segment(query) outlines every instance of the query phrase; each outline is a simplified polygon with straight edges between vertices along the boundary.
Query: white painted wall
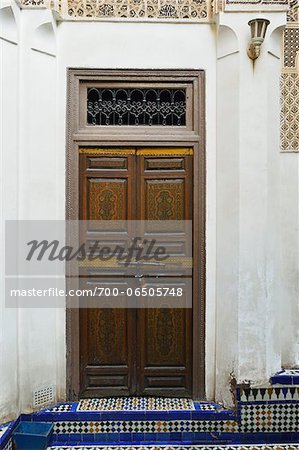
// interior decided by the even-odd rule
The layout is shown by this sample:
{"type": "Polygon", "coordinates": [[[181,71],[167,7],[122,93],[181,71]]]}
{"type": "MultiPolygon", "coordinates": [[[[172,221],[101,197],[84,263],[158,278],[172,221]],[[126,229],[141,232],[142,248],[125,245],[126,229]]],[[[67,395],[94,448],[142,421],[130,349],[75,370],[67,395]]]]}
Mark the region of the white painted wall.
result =
{"type": "MultiPolygon", "coordinates": [[[[246,53],[250,33],[247,22],[253,15],[228,13],[220,15],[218,24],[193,24],[121,22],[55,22],[50,12],[43,10],[23,10],[21,15],[14,4],[15,21],[0,15],[3,36],[3,23],[13,43],[1,40],[3,102],[2,133],[2,218],[43,219],[63,219],[65,212],[66,71],[68,67],[97,68],[204,69],[206,73],[207,197],[207,291],[206,384],[207,398],[231,404],[230,383],[231,376],[238,382],[264,383],[281,366],[298,364],[298,234],[298,154],[279,154],[279,86],[281,27],[285,19],[282,12],[268,14],[271,24],[261,55],[254,68],[246,53]]],[[[1,344],[0,401],[0,421],[31,409],[32,390],[51,383],[57,386],[57,399],[63,399],[65,392],[65,312],[61,310],[5,310],[2,276],[0,305],[1,344]]],[[[1,231],[1,245],[4,238],[1,231]]]]}
{"type": "Polygon", "coordinates": [[[241,383],[249,382],[254,385],[266,383],[271,375],[285,366],[290,367],[298,364],[298,335],[298,241],[298,155],[283,154],[279,152],[279,82],[281,67],[281,27],[285,19],[283,14],[266,14],[271,22],[260,58],[253,65],[246,53],[249,37],[247,22],[252,16],[248,14],[221,14],[219,20],[217,82],[217,259],[216,397],[228,405],[232,400],[227,387],[231,379],[241,383]]]}
{"type": "Polygon", "coordinates": [[[231,399],[228,388],[235,368],[238,367],[238,294],[239,288],[238,281],[239,259],[239,154],[239,106],[240,102],[239,83],[239,74],[240,56],[238,39],[235,33],[228,26],[221,26],[218,30],[217,61],[217,144],[216,171],[215,175],[217,186],[217,235],[216,276],[215,280],[217,301],[217,306],[215,318],[216,326],[216,355],[215,359],[216,381],[216,398],[222,402],[229,403],[231,399]]]}
{"type": "MultiPolygon", "coordinates": [[[[18,62],[19,51],[18,40],[18,17],[14,15],[14,11],[9,6],[0,10],[0,64],[2,69],[0,73],[0,96],[2,100],[0,111],[1,161],[1,193],[0,206],[1,210],[0,233],[0,335],[0,418],[13,417],[18,409],[18,335],[18,311],[6,309],[4,303],[4,275],[5,265],[4,250],[5,246],[4,235],[4,216],[8,219],[16,219],[18,215],[18,179],[17,175],[18,159],[18,127],[19,123],[18,98],[19,91],[18,86],[19,79],[18,62]]],[[[15,14],[19,12],[15,10],[15,14]]]]}
{"type": "MultiPolygon", "coordinates": [[[[21,15],[18,8],[14,4],[12,9],[0,10],[1,52],[2,124],[2,162],[1,229],[4,230],[4,219],[48,219],[63,218],[57,204],[64,205],[64,198],[57,188],[56,133],[57,107],[56,25],[50,12],[45,10],[33,11],[24,10],[21,15]]],[[[48,385],[56,386],[58,400],[65,396],[65,338],[64,311],[52,309],[5,309],[4,280],[4,252],[1,250],[1,285],[0,314],[1,329],[0,420],[7,420],[14,417],[20,412],[32,411],[32,391],[48,385]]],[[[1,236],[1,247],[5,246],[3,230],[1,236]]]]}
{"type": "MultiPolygon", "coordinates": [[[[59,150],[56,142],[57,116],[57,98],[56,25],[49,11],[35,11],[23,10],[22,15],[21,95],[20,104],[22,118],[20,129],[20,170],[19,174],[20,188],[19,219],[62,219],[61,210],[64,206],[64,194],[57,172],[59,158],[57,154],[59,150]]],[[[65,394],[65,314],[63,310],[47,309],[21,309],[19,327],[19,388],[23,393],[20,399],[20,410],[30,410],[32,403],[32,391],[44,386],[55,385],[57,393],[57,399],[62,399],[65,394]],[[62,326],[64,331],[59,331],[62,326]]]]}

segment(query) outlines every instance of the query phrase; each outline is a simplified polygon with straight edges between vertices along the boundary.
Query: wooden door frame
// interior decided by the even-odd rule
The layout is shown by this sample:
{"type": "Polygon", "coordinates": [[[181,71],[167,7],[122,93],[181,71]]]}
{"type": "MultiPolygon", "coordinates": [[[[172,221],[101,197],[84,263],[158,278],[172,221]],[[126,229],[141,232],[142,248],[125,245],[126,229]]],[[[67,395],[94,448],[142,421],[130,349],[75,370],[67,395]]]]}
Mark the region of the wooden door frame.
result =
{"type": "MultiPolygon", "coordinates": [[[[205,74],[203,70],[178,70],[88,69],[68,69],[67,112],[66,197],[66,220],[79,220],[79,146],[132,147],[188,147],[194,150],[193,207],[193,239],[195,244],[193,248],[194,269],[193,278],[193,386],[192,397],[195,401],[205,399],[205,282],[206,269],[205,230],[206,217],[205,144],[205,74]],[[188,109],[187,114],[189,126],[185,128],[147,127],[96,127],[92,128],[82,127],[82,112],[80,118],[80,105],[82,101],[82,86],[89,82],[99,82],[108,83],[112,81],[144,83],[155,82],[178,84],[192,86],[192,93],[187,104],[188,109]]],[[[67,401],[78,400],[80,388],[79,333],[79,310],[76,306],[76,299],[67,297],[66,310],[66,384],[67,401]]],[[[66,290],[77,288],[76,279],[66,277],[66,290]]],[[[66,265],[66,275],[70,274],[70,266],[66,265]]],[[[72,240],[76,239],[76,235],[72,234],[72,240]]]]}

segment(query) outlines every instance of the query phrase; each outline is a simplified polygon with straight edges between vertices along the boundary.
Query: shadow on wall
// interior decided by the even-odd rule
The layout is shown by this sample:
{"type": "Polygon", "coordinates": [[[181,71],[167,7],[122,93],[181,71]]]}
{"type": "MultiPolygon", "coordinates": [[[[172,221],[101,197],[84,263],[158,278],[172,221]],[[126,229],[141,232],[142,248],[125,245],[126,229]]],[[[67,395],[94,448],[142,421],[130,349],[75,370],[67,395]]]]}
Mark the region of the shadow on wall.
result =
{"type": "Polygon", "coordinates": [[[45,23],[41,25],[34,31],[31,45],[31,49],[34,50],[46,53],[51,55],[56,56],[56,42],[55,31],[52,23],[45,23]]]}
{"type": "Polygon", "coordinates": [[[14,43],[18,43],[18,35],[17,26],[15,18],[13,11],[11,7],[5,7],[0,10],[0,37],[4,39],[8,40],[14,43]]]}

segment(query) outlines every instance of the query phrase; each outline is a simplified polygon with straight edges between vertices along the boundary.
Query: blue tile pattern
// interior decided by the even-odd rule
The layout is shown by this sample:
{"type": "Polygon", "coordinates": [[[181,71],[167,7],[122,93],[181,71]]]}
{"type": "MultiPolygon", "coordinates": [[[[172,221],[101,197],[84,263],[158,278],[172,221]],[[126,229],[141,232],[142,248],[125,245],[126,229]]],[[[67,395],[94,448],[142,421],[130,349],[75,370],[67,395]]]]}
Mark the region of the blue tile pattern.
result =
{"type": "Polygon", "coordinates": [[[271,377],[271,381],[270,379],[272,385],[278,384],[283,385],[299,385],[299,369],[287,369],[289,370],[284,370],[278,373],[271,377]]]}
{"type": "Polygon", "coordinates": [[[7,425],[4,425],[0,426],[0,440],[2,436],[6,433],[9,428],[9,426],[7,425]]]}
{"type": "Polygon", "coordinates": [[[243,387],[237,388],[237,400],[241,402],[256,402],[260,401],[271,402],[278,402],[282,401],[284,402],[299,401],[299,387],[293,386],[288,386],[284,387],[273,387],[257,388],[243,387]]]}
{"type": "Polygon", "coordinates": [[[60,421],[54,423],[54,434],[97,434],[102,433],[106,434],[123,433],[162,433],[233,433],[238,432],[238,422],[234,421],[204,420],[168,420],[152,421],[148,420],[144,421],[131,421],[123,420],[113,421],[107,420],[105,421],[60,421]]]}
{"type": "MultiPolygon", "coordinates": [[[[206,402],[193,402],[187,399],[175,399],[155,398],[155,402],[148,398],[128,398],[88,399],[80,402],[62,403],[29,415],[21,415],[19,420],[28,420],[54,423],[54,430],[51,440],[51,444],[55,450],[64,450],[69,446],[82,450],[122,449],[131,450],[157,450],[221,448],[226,449],[249,449],[299,450],[295,445],[287,446],[290,442],[299,443],[299,385],[277,385],[260,388],[252,388],[248,386],[238,386],[236,393],[236,410],[227,410],[218,404],[206,402]],[[244,444],[255,444],[253,448],[244,444]],[[84,404],[84,410],[77,407],[84,404]],[[276,443],[276,446],[267,445],[276,443]],[[264,446],[258,445],[264,442],[264,446]]],[[[11,450],[10,436],[7,429],[0,438],[0,449],[11,450]]]]}
{"type": "MultiPolygon", "coordinates": [[[[217,445],[217,447],[213,446],[197,445],[183,445],[178,446],[174,445],[163,445],[155,446],[150,445],[134,446],[81,446],[70,447],[74,450],[213,450],[217,449],[222,450],[299,450],[299,445],[293,444],[275,444],[273,445],[241,445],[243,446],[235,445],[217,445]]],[[[68,450],[71,448],[67,446],[53,446],[48,448],[48,450],[68,450]]]]}
{"type": "Polygon", "coordinates": [[[12,444],[11,435],[13,428],[17,425],[18,421],[19,420],[0,425],[0,449],[7,450],[12,450],[12,444]]]}
{"type": "Polygon", "coordinates": [[[147,397],[110,397],[112,398],[92,399],[84,399],[79,402],[77,410],[80,411],[153,411],[186,410],[193,410],[195,409],[193,401],[189,399],[179,398],[148,397],[147,397]]]}
{"type": "Polygon", "coordinates": [[[60,403],[62,404],[58,404],[53,407],[45,409],[44,411],[53,412],[70,412],[72,408],[73,404],[71,403],[60,403]]]}
{"type": "MultiPolygon", "coordinates": [[[[249,433],[255,433],[259,432],[266,433],[290,433],[299,431],[299,411],[298,404],[284,404],[272,403],[248,404],[241,405],[240,409],[241,419],[240,432],[249,433]]],[[[298,438],[299,440],[299,433],[298,438]]]]}
{"type": "Polygon", "coordinates": [[[13,446],[12,439],[8,439],[10,440],[8,441],[3,449],[4,450],[13,450],[13,446]]]}

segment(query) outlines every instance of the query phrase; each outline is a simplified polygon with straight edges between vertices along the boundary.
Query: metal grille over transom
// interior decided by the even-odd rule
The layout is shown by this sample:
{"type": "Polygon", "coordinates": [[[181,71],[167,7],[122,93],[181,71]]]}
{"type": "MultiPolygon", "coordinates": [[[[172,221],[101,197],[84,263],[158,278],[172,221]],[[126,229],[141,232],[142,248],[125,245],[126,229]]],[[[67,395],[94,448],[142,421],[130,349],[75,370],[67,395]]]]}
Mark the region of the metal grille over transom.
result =
{"type": "Polygon", "coordinates": [[[87,91],[87,121],[88,125],[109,126],[186,126],[186,89],[158,89],[152,88],[144,89],[134,88],[130,89],[122,88],[89,88],[87,91]]]}

